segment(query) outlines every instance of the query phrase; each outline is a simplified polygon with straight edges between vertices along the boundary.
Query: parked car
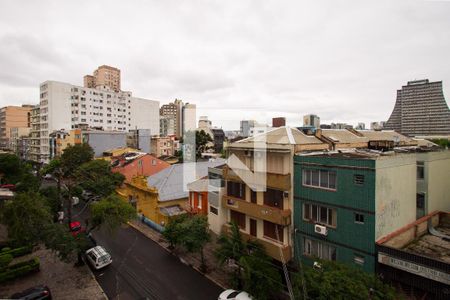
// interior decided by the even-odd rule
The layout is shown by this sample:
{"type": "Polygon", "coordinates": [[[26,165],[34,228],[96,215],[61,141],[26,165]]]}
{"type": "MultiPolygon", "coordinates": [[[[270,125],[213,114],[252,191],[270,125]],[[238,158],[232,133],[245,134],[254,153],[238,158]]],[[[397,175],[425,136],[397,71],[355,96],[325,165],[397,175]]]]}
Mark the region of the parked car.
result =
{"type": "Polygon", "coordinates": [[[243,291],[237,291],[232,289],[228,289],[224,291],[219,295],[218,300],[253,300],[253,299],[247,292],[243,291]]]}
{"type": "Polygon", "coordinates": [[[15,293],[15,294],[11,296],[11,299],[18,299],[31,300],[52,299],[51,290],[47,287],[49,286],[40,285],[25,290],[19,293],[15,293]]]}
{"type": "Polygon", "coordinates": [[[0,188],[3,188],[8,189],[12,191],[14,191],[16,188],[17,187],[13,184],[2,184],[1,186],[0,184],[0,188]]]}
{"type": "Polygon", "coordinates": [[[71,233],[74,237],[78,235],[79,233],[84,232],[85,232],[85,228],[82,227],[80,222],[79,221],[75,221],[70,223],[70,229],[71,233]]]}
{"type": "Polygon", "coordinates": [[[107,266],[112,263],[111,255],[101,246],[96,246],[86,251],[86,255],[87,259],[92,266],[97,270],[107,266]]]}

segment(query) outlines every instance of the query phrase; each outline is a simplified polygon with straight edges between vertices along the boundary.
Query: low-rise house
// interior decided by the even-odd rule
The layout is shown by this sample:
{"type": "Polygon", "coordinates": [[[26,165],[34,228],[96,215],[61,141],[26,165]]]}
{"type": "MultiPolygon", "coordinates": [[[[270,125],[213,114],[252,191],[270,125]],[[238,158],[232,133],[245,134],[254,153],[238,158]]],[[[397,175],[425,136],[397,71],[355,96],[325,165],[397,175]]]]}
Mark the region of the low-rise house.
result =
{"type": "Polygon", "coordinates": [[[178,141],[176,141],[174,136],[166,136],[162,137],[158,136],[153,136],[151,139],[151,153],[157,157],[168,156],[174,156],[177,149],[177,147],[178,141]]]}
{"type": "Polygon", "coordinates": [[[186,212],[189,205],[189,191],[186,185],[208,174],[208,167],[213,167],[224,163],[223,158],[218,160],[203,162],[178,164],[172,165],[153,175],[146,178],[141,176],[133,177],[131,182],[125,182],[118,192],[122,197],[136,207],[137,213],[141,214],[151,221],[158,225],[163,226],[167,223],[170,217],[186,212]]]}
{"type": "Polygon", "coordinates": [[[377,272],[384,280],[397,285],[399,284],[405,290],[409,291],[409,296],[414,299],[450,299],[450,213],[435,211],[383,237],[377,241],[377,249],[378,253],[377,258],[378,265],[377,272]]]}
{"type": "Polygon", "coordinates": [[[157,158],[152,155],[146,153],[136,152],[126,152],[119,156],[113,157],[111,159],[112,172],[120,173],[125,176],[126,181],[130,182],[134,176],[150,176],[159,172],[164,169],[169,167],[170,164],[157,158]]]}
{"type": "Polygon", "coordinates": [[[188,209],[190,213],[197,214],[201,214],[206,216],[208,213],[208,190],[209,186],[208,182],[208,178],[209,177],[205,176],[187,185],[189,192],[189,205],[188,209]]]}

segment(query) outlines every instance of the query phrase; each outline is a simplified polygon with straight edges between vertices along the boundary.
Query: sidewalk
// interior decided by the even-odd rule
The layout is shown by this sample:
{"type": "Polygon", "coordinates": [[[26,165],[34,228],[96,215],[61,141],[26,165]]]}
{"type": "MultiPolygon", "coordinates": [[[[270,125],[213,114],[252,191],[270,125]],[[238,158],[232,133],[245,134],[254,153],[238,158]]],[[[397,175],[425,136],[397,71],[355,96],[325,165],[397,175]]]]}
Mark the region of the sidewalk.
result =
{"type": "Polygon", "coordinates": [[[53,251],[45,249],[39,249],[28,255],[19,259],[24,260],[37,256],[40,260],[40,271],[14,280],[2,283],[0,287],[0,298],[5,299],[15,293],[40,284],[47,285],[50,289],[54,299],[72,299],[89,300],[94,299],[103,300],[107,298],[103,291],[93,276],[88,266],[74,267],[72,263],[70,264],[62,262],[53,251]]]}
{"type": "Polygon", "coordinates": [[[226,271],[227,267],[225,266],[219,266],[215,257],[214,256],[214,251],[216,246],[215,241],[216,237],[212,234],[212,241],[205,246],[204,251],[205,260],[207,267],[207,272],[205,273],[201,272],[200,268],[201,262],[200,255],[198,254],[189,253],[181,249],[177,248],[172,251],[168,250],[169,245],[163,238],[161,234],[137,220],[132,221],[128,224],[146,236],[154,241],[169,252],[178,257],[182,263],[190,266],[221,287],[225,289],[229,288],[228,280],[229,276],[226,271]]]}

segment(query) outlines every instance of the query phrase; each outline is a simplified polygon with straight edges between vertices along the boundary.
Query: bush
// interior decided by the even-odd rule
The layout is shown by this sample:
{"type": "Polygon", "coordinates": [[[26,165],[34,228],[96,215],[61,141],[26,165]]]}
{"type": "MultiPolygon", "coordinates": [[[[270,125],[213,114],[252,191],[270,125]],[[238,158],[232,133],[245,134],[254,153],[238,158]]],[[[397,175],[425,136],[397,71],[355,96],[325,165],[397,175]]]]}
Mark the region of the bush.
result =
{"type": "Polygon", "coordinates": [[[11,250],[11,248],[9,247],[5,247],[3,248],[2,248],[1,252],[7,252],[11,250]]]}
{"type": "Polygon", "coordinates": [[[35,258],[31,259],[31,260],[16,264],[10,266],[0,272],[0,283],[20,277],[31,272],[39,271],[40,263],[38,258],[35,258]]]}
{"type": "Polygon", "coordinates": [[[8,266],[9,263],[13,260],[13,256],[9,254],[1,254],[0,257],[0,270],[7,266],[8,266]]]}
{"type": "Polygon", "coordinates": [[[32,247],[30,246],[25,246],[17,248],[11,250],[5,251],[2,250],[1,254],[9,254],[13,256],[13,257],[17,257],[22,256],[26,254],[28,254],[32,252],[32,247]]]}

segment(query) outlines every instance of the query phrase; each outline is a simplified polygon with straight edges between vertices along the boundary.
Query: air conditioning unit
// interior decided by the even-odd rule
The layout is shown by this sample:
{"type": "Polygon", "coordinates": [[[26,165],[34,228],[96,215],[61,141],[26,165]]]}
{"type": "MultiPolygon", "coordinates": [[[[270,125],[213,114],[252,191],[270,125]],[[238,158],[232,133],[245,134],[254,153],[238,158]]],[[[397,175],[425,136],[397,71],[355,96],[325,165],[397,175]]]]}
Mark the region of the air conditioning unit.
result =
{"type": "Polygon", "coordinates": [[[327,227],[325,226],[316,224],[314,228],[316,234],[317,233],[323,235],[325,235],[325,237],[328,233],[327,227]]]}

